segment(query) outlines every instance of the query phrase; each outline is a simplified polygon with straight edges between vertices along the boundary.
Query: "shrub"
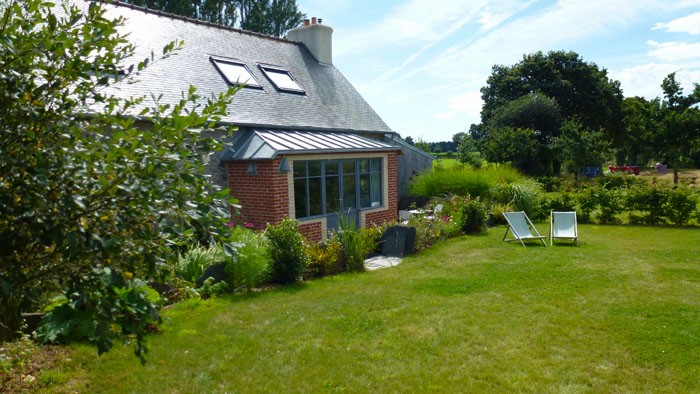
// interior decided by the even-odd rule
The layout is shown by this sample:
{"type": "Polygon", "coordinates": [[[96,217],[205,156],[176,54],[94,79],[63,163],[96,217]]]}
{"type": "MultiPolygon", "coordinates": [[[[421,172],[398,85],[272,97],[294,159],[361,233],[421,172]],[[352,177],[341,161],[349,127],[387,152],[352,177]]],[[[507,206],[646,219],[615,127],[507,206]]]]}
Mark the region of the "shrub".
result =
{"type": "Polygon", "coordinates": [[[506,212],[512,211],[512,208],[507,204],[493,203],[490,208],[489,217],[488,223],[492,225],[507,224],[504,214],[506,212]]]}
{"type": "Polygon", "coordinates": [[[464,196],[468,195],[484,199],[489,197],[489,193],[493,185],[499,182],[510,183],[525,179],[518,171],[509,166],[501,165],[477,169],[461,166],[446,168],[438,168],[419,174],[413,181],[410,188],[413,195],[436,197],[454,194],[464,196]]]}
{"type": "Polygon", "coordinates": [[[463,233],[470,234],[478,233],[486,230],[487,221],[488,217],[488,213],[485,205],[478,199],[469,199],[461,208],[460,227],[463,233]]]}
{"type": "Polygon", "coordinates": [[[233,256],[227,258],[225,270],[227,279],[232,286],[234,290],[242,290],[249,291],[268,280],[271,262],[270,251],[267,238],[261,233],[256,233],[246,228],[238,227],[233,231],[231,241],[237,245],[237,253],[233,256]]]}
{"type": "Polygon", "coordinates": [[[215,279],[212,277],[207,277],[203,282],[202,286],[197,290],[200,295],[201,299],[207,299],[212,298],[229,290],[229,286],[227,282],[221,281],[215,283],[215,279]]]}
{"type": "Polygon", "coordinates": [[[415,215],[409,220],[408,225],[416,229],[416,237],[414,245],[414,250],[420,250],[425,249],[431,246],[441,238],[441,232],[439,226],[435,224],[435,221],[425,216],[419,215],[415,215]]]}
{"type": "Polygon", "coordinates": [[[692,188],[684,185],[672,186],[668,184],[654,181],[650,184],[638,184],[628,190],[627,195],[627,205],[629,209],[633,211],[630,217],[631,222],[645,223],[653,225],[666,222],[667,220],[674,224],[681,225],[686,224],[692,217],[697,205],[697,199],[692,188]]]}
{"type": "Polygon", "coordinates": [[[548,217],[550,211],[577,211],[577,205],[576,194],[564,192],[549,198],[545,197],[540,202],[540,210],[542,214],[541,216],[548,217]]]}
{"type": "Polygon", "coordinates": [[[269,224],[266,230],[270,248],[270,254],[272,262],[271,269],[271,281],[282,284],[293,283],[300,279],[306,266],[307,259],[305,241],[298,229],[298,223],[294,220],[285,218],[281,223],[273,225],[269,224]]]}
{"type": "Polygon", "coordinates": [[[665,193],[661,184],[654,182],[651,184],[638,184],[632,187],[627,190],[626,199],[627,208],[632,211],[642,212],[638,217],[636,212],[632,212],[631,217],[631,221],[644,223],[654,225],[665,222],[663,209],[665,197],[665,193]]]}
{"type": "Polygon", "coordinates": [[[613,189],[608,189],[603,186],[599,185],[586,188],[580,193],[578,199],[581,222],[586,222],[590,220],[591,214],[594,210],[597,210],[597,218],[600,223],[620,223],[618,216],[624,209],[624,195],[621,190],[613,189]]]}
{"type": "Polygon", "coordinates": [[[319,243],[310,243],[307,248],[308,261],[306,269],[304,274],[304,278],[308,278],[321,277],[336,274],[341,271],[340,262],[340,257],[342,245],[339,241],[337,235],[333,235],[323,242],[319,243]]]}
{"type": "Polygon", "coordinates": [[[552,192],[559,191],[562,186],[562,182],[561,178],[552,176],[542,176],[534,178],[542,187],[546,192],[552,192]]]}
{"type": "Polygon", "coordinates": [[[175,269],[176,275],[185,280],[194,283],[204,272],[207,267],[225,260],[225,255],[221,247],[215,246],[205,247],[198,245],[190,248],[184,255],[180,255],[176,264],[175,269]]]}
{"type": "Polygon", "coordinates": [[[528,216],[535,216],[538,212],[538,204],[539,186],[536,182],[524,180],[518,182],[510,183],[500,182],[494,185],[491,191],[492,199],[495,203],[499,203],[508,206],[512,209],[518,211],[525,211],[528,216]]]}
{"type": "Polygon", "coordinates": [[[337,233],[338,239],[342,246],[341,253],[346,269],[352,272],[360,272],[365,270],[364,260],[368,254],[376,249],[378,244],[379,232],[374,229],[357,229],[354,220],[340,216],[340,227],[337,233]]]}
{"type": "Polygon", "coordinates": [[[70,286],[46,309],[47,313],[37,331],[38,338],[44,343],[86,339],[97,346],[100,354],[109,350],[115,338],[125,335],[124,339],[134,336],[137,343],[135,354],[145,364],[144,352],[145,336],[149,329],[161,322],[158,312],[162,300],[157,292],[151,288],[143,281],[104,267],[93,269],[92,275],[82,280],[92,282],[89,287],[90,291],[82,294],[75,291],[75,285],[70,286]],[[120,331],[114,330],[114,325],[120,327],[120,331]],[[102,323],[113,320],[114,324],[102,323]]]}
{"type": "Polygon", "coordinates": [[[673,224],[680,225],[687,224],[689,220],[693,217],[693,212],[697,209],[698,199],[694,192],[690,187],[684,185],[680,185],[669,190],[664,206],[664,211],[665,215],[673,224]]]}

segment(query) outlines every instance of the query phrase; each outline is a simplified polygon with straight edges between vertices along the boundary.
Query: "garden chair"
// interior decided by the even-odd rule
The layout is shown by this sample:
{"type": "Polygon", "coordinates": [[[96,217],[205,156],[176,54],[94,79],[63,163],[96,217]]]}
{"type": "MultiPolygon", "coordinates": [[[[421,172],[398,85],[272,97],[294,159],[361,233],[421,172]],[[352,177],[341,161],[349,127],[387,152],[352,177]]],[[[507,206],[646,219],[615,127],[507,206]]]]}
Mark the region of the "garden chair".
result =
{"type": "Polygon", "coordinates": [[[550,244],[553,245],[554,238],[573,240],[577,246],[578,244],[577,219],[576,212],[562,212],[550,211],[550,244]]]}
{"type": "Polygon", "coordinates": [[[540,235],[535,227],[527,216],[524,211],[519,211],[517,212],[503,212],[504,216],[508,224],[508,227],[504,236],[503,241],[509,242],[518,240],[524,247],[525,245],[524,240],[540,240],[544,246],[547,246],[544,240],[546,237],[540,235]],[[515,238],[507,239],[508,231],[511,231],[515,238]]]}

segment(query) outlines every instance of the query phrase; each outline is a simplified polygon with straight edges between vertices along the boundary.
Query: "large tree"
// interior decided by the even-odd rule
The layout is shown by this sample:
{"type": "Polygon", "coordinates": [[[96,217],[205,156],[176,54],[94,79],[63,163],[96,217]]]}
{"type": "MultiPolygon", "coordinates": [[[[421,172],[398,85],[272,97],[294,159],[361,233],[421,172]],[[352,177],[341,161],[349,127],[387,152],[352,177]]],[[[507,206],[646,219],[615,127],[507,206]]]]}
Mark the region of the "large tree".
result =
{"type": "Polygon", "coordinates": [[[152,9],[164,11],[183,16],[270,35],[281,37],[289,30],[298,26],[302,23],[305,15],[299,11],[296,0],[194,0],[190,1],[178,0],[126,0],[127,2],[152,9]]]}
{"type": "MultiPolygon", "coordinates": [[[[531,93],[520,97],[514,100],[507,102],[496,111],[489,124],[490,133],[486,137],[487,143],[492,143],[494,133],[498,133],[504,127],[523,130],[531,130],[532,145],[535,150],[532,156],[524,160],[517,160],[513,157],[513,162],[517,161],[521,163],[518,167],[526,173],[536,175],[545,175],[558,174],[560,167],[559,161],[552,151],[552,139],[558,136],[561,121],[559,107],[555,100],[538,93],[531,93]]],[[[487,159],[491,161],[494,159],[487,154],[487,159]]],[[[507,144],[512,142],[501,140],[507,144]]],[[[506,146],[503,151],[508,151],[506,146]]],[[[521,155],[517,151],[515,155],[521,155]]],[[[495,150],[491,149],[486,152],[495,150]]]]}
{"type": "MultiPolygon", "coordinates": [[[[175,247],[207,233],[215,240],[225,239],[229,214],[227,192],[217,190],[205,177],[202,156],[218,148],[216,141],[205,137],[201,131],[211,128],[218,117],[224,114],[234,90],[202,103],[194,87],[183,94],[179,105],[145,104],[143,97],[123,101],[109,94],[109,86],[123,82],[146,67],[149,58],[128,68],[134,48],[116,29],[124,21],[107,19],[99,3],[91,3],[86,11],[65,5],[60,13],[41,0],[24,0],[11,2],[0,19],[0,313],[2,324],[12,331],[20,330],[20,312],[35,310],[46,296],[65,294],[52,313],[55,330],[45,333],[49,338],[78,331],[96,345],[101,353],[110,349],[113,340],[130,334],[136,336],[136,355],[143,357],[143,340],[148,324],[159,319],[144,282],[162,277],[164,267],[176,257],[175,247]],[[148,124],[146,132],[134,115],[148,124]]],[[[179,44],[171,42],[163,52],[169,52],[179,44]]]]}
{"type": "Polygon", "coordinates": [[[683,161],[690,161],[692,155],[700,149],[700,109],[695,105],[700,103],[700,85],[696,83],[691,94],[684,96],[682,87],[675,77],[675,73],[670,73],[663,81],[661,86],[665,97],[661,107],[662,113],[662,120],[655,146],[660,157],[672,167],[674,172],[674,183],[679,183],[678,170],[683,161]]]}
{"type": "Polygon", "coordinates": [[[623,114],[624,136],[618,148],[618,158],[622,160],[619,162],[631,165],[646,165],[653,159],[656,152],[655,144],[657,138],[657,134],[661,126],[661,99],[650,100],[640,97],[630,97],[623,100],[623,114]]]}
{"type": "Polygon", "coordinates": [[[552,51],[545,54],[541,52],[525,55],[521,61],[511,66],[498,65],[494,66],[485,86],[481,90],[484,104],[481,115],[483,124],[488,126],[501,109],[509,103],[529,94],[538,93],[555,100],[559,108],[562,120],[577,118],[584,128],[592,130],[603,130],[609,141],[618,141],[622,134],[621,114],[623,97],[619,82],[610,80],[605,69],[601,69],[593,63],[585,62],[576,52],[552,51]]]}

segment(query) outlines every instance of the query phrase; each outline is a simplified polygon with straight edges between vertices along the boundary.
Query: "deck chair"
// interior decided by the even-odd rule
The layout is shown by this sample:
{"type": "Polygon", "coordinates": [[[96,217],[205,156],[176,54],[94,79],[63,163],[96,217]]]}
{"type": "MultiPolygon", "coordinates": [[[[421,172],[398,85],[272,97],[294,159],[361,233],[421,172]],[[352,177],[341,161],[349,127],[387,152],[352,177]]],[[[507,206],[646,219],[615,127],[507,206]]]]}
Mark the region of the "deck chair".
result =
{"type": "Polygon", "coordinates": [[[504,217],[508,223],[508,227],[504,236],[503,241],[509,242],[510,241],[519,241],[524,247],[525,245],[524,240],[540,240],[544,246],[547,246],[544,240],[546,237],[540,235],[535,227],[527,216],[524,211],[520,211],[516,212],[504,212],[504,217]],[[515,238],[506,239],[510,230],[515,238]]]}
{"type": "Polygon", "coordinates": [[[553,245],[553,241],[555,238],[573,240],[577,246],[578,244],[577,219],[576,212],[564,212],[550,211],[550,232],[549,236],[551,245],[553,245]]]}

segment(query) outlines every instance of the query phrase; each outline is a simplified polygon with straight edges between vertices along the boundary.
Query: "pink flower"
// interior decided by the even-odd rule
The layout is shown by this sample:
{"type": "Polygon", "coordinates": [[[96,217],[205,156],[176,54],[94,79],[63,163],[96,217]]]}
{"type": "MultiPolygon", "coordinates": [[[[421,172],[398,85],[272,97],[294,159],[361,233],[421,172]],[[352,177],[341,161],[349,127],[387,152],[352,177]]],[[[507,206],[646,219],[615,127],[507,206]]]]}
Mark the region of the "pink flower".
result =
{"type": "Polygon", "coordinates": [[[230,228],[234,226],[234,222],[233,221],[230,221],[227,223],[227,227],[230,228]]]}
{"type": "Polygon", "coordinates": [[[254,228],[254,224],[251,222],[246,222],[245,225],[245,227],[250,229],[254,228]]]}

